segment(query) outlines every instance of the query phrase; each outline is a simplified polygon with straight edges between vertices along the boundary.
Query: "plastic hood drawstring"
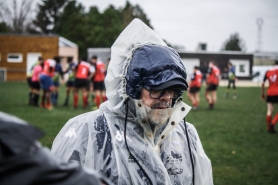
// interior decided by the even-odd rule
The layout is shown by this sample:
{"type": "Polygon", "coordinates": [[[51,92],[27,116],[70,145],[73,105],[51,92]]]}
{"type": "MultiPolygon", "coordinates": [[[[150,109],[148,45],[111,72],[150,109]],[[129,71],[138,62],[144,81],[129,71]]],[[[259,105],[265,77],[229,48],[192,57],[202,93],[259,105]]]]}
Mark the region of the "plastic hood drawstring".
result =
{"type": "Polygon", "coordinates": [[[185,133],[186,133],[187,141],[189,150],[191,163],[192,171],[192,184],[195,185],[195,176],[194,165],[193,158],[192,154],[193,155],[191,150],[189,137],[188,134],[187,126],[185,118],[184,119],[185,133]]]}
{"type": "Polygon", "coordinates": [[[134,156],[130,151],[127,143],[126,134],[127,119],[128,115],[128,106],[129,96],[124,102],[124,103],[126,106],[126,112],[125,121],[124,134],[124,138],[126,147],[130,155],[134,160],[144,174],[146,178],[147,178],[151,185],[153,185],[153,184],[150,178],[143,168],[142,167],[134,156]]]}

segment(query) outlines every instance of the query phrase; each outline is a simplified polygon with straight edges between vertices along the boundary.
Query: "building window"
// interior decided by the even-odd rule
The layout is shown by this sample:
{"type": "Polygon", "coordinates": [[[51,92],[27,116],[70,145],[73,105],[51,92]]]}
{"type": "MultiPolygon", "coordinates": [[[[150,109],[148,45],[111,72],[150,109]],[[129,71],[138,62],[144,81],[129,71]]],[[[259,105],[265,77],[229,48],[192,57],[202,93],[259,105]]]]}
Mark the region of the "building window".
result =
{"type": "Polygon", "coordinates": [[[230,59],[229,62],[231,62],[235,67],[235,75],[241,77],[247,77],[251,75],[250,72],[250,61],[248,60],[232,59],[230,59]]]}
{"type": "Polygon", "coordinates": [[[22,54],[18,53],[9,53],[7,56],[7,62],[16,63],[21,63],[23,60],[22,54]]]}

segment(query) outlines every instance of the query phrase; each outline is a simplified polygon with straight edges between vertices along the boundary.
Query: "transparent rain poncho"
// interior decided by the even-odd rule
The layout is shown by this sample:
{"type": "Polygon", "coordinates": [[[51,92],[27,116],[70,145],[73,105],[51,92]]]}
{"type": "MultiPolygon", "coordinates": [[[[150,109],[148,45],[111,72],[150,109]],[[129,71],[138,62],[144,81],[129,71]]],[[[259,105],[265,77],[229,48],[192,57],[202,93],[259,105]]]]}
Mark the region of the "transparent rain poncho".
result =
{"type": "Polygon", "coordinates": [[[193,159],[196,185],[213,185],[211,163],[204,151],[197,132],[194,126],[189,123],[184,123],[183,119],[191,108],[181,101],[177,101],[173,108],[169,109],[171,115],[169,119],[164,123],[157,124],[155,128],[151,129],[146,108],[141,100],[130,98],[126,92],[127,81],[126,80],[127,69],[134,52],[139,48],[145,45],[156,45],[167,46],[164,42],[157,34],[138,19],[134,19],[120,35],[112,46],[111,60],[108,68],[108,72],[105,80],[107,101],[101,105],[99,110],[80,115],[69,120],[61,130],[53,142],[52,152],[59,157],[67,161],[76,160],[85,165],[101,173],[109,179],[115,184],[123,185],[124,184],[157,184],[161,185],[166,184],[183,184],[188,185],[192,184],[193,175],[186,131],[188,131],[189,141],[193,159]]]}

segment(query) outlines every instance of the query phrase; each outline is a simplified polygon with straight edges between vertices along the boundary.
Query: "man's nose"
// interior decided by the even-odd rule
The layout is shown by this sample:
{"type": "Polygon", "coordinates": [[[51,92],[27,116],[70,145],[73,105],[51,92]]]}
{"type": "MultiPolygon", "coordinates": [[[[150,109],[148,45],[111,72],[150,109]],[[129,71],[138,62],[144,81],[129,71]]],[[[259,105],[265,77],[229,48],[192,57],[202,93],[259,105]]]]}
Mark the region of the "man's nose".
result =
{"type": "Polygon", "coordinates": [[[167,91],[164,92],[166,93],[162,94],[164,95],[160,97],[160,100],[165,100],[169,101],[171,98],[171,94],[167,91]]]}

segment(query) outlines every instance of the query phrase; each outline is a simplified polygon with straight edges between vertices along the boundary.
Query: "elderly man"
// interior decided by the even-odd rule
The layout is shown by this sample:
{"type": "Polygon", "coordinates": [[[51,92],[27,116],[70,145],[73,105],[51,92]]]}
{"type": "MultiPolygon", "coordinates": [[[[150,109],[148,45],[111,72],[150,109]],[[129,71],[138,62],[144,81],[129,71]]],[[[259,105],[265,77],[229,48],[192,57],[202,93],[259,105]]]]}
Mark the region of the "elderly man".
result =
{"type": "Polygon", "coordinates": [[[192,124],[185,122],[184,118],[191,108],[181,101],[182,92],[187,89],[186,72],[179,55],[171,48],[169,48],[157,34],[138,19],[135,19],[119,36],[112,47],[112,53],[107,75],[105,80],[108,101],[102,103],[99,109],[73,118],[64,126],[53,142],[52,153],[66,160],[76,159],[85,165],[103,174],[115,184],[213,184],[211,163],[204,151],[196,130],[192,124]]]}

